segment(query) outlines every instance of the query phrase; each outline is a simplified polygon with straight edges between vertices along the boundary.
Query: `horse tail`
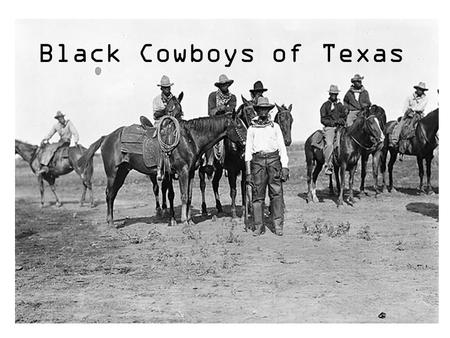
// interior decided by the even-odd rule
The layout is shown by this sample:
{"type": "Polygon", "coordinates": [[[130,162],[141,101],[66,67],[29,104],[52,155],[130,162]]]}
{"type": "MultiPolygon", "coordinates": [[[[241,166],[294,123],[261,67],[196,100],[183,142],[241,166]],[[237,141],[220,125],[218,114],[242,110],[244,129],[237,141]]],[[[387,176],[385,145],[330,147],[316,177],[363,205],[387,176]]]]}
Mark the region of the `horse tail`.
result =
{"type": "Polygon", "coordinates": [[[305,156],[307,166],[312,166],[314,163],[314,150],[312,146],[312,136],[310,136],[306,141],[304,146],[305,156]]]}
{"type": "Polygon", "coordinates": [[[81,156],[77,162],[78,165],[81,171],[84,171],[92,159],[95,153],[102,144],[106,136],[102,136],[89,147],[85,153],[81,156]]]}

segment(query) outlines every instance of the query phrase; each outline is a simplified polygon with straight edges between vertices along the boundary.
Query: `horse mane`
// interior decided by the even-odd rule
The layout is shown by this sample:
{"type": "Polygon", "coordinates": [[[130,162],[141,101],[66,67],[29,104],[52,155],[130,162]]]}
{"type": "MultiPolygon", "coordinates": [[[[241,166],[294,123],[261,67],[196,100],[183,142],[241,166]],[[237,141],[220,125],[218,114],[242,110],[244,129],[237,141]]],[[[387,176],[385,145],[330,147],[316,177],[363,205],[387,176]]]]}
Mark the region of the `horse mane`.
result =
{"type": "Polygon", "coordinates": [[[346,128],[347,134],[351,135],[356,131],[361,128],[361,124],[363,124],[366,117],[360,116],[353,122],[353,124],[347,127],[346,128]]]}
{"type": "Polygon", "coordinates": [[[215,133],[223,131],[223,123],[228,117],[224,115],[220,115],[212,118],[210,117],[202,117],[196,118],[189,120],[182,120],[180,121],[183,126],[188,129],[193,129],[197,131],[204,132],[208,131],[215,133]],[[216,123],[220,121],[222,123],[216,123]]]}
{"type": "Polygon", "coordinates": [[[15,139],[16,142],[20,143],[20,144],[29,148],[35,150],[40,147],[37,145],[32,144],[18,139],[15,139]]]}

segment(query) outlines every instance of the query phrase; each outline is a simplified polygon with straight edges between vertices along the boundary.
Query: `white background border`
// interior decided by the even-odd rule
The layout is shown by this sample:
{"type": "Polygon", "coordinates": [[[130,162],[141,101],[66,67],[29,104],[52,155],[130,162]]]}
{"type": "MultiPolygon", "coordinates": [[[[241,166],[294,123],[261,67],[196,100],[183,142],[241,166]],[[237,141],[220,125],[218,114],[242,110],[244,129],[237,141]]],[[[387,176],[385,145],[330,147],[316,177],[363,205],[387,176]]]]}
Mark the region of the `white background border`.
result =
{"type": "Polygon", "coordinates": [[[303,324],[281,325],[182,325],[45,325],[15,324],[14,243],[14,206],[15,174],[14,157],[12,152],[15,127],[15,97],[14,28],[16,19],[32,18],[41,19],[119,19],[186,18],[195,19],[232,18],[255,19],[320,19],[438,19],[440,27],[440,74],[448,74],[440,79],[440,105],[445,113],[440,115],[440,148],[449,149],[448,138],[446,134],[450,112],[448,108],[449,89],[448,80],[450,58],[449,47],[450,20],[447,1],[397,1],[392,0],[358,1],[347,1],[327,0],[313,1],[255,0],[251,1],[237,0],[207,1],[195,0],[127,1],[87,0],[67,1],[3,1],[0,17],[1,46],[0,51],[0,89],[1,125],[1,143],[3,152],[7,154],[0,163],[1,173],[1,247],[1,334],[5,337],[14,336],[51,337],[89,335],[121,336],[140,335],[165,336],[202,336],[227,337],[231,335],[262,336],[308,336],[312,335],[377,337],[384,336],[422,336],[434,337],[444,335],[445,331],[449,332],[449,250],[450,246],[449,215],[447,210],[449,181],[444,172],[450,169],[448,161],[448,150],[440,151],[440,164],[441,172],[439,186],[440,190],[439,265],[440,321],[439,325],[371,325],[365,324],[343,325],[307,325],[303,324]]]}

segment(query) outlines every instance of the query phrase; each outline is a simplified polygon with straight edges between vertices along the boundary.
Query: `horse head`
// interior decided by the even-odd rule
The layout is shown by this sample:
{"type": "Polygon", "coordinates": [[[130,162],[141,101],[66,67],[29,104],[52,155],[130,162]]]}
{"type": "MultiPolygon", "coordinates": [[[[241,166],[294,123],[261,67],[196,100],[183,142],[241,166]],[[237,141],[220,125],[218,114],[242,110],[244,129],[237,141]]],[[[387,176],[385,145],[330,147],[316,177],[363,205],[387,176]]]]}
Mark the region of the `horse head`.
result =
{"type": "Polygon", "coordinates": [[[238,114],[239,118],[241,118],[247,127],[251,125],[251,123],[252,119],[256,117],[257,115],[253,107],[253,105],[251,101],[247,100],[241,94],[241,96],[243,103],[239,108],[238,112],[240,113],[238,114]]]}
{"type": "Polygon", "coordinates": [[[180,103],[183,98],[184,94],[182,91],[177,98],[174,94],[172,96],[167,103],[165,110],[166,114],[166,115],[170,115],[175,117],[178,119],[182,117],[183,113],[182,108],[180,103]]]}
{"type": "Polygon", "coordinates": [[[364,118],[364,125],[363,129],[365,133],[370,137],[371,143],[375,145],[383,142],[384,140],[384,135],[380,120],[378,116],[372,114],[364,118]]]}
{"type": "Polygon", "coordinates": [[[244,147],[246,142],[247,128],[245,124],[242,120],[237,114],[234,110],[232,114],[228,114],[227,117],[229,120],[227,127],[226,136],[227,134],[228,139],[242,147],[244,147]]]}
{"type": "Polygon", "coordinates": [[[282,132],[284,140],[286,146],[288,146],[292,143],[291,134],[293,119],[291,112],[292,108],[292,104],[290,104],[288,108],[284,104],[280,106],[276,104],[277,109],[278,111],[275,116],[274,121],[274,122],[278,123],[282,132]]]}
{"type": "Polygon", "coordinates": [[[387,119],[386,116],[385,111],[382,107],[375,104],[374,104],[367,108],[366,118],[367,117],[371,115],[375,115],[378,119],[378,123],[379,122],[383,132],[387,123],[387,119]]]}

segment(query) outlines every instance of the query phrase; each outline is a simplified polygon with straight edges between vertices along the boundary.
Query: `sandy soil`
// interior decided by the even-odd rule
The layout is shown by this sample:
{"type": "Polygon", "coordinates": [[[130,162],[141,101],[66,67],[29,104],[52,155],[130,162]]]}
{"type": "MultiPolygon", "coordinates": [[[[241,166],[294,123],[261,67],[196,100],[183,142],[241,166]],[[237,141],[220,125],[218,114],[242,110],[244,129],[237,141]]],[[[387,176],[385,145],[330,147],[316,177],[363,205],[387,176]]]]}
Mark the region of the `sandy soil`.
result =
{"type": "MultiPolygon", "coordinates": [[[[379,322],[438,322],[438,179],[437,160],[433,167],[434,195],[417,195],[416,190],[418,179],[415,158],[406,158],[394,168],[398,192],[358,197],[355,206],[336,207],[335,198],[327,194],[327,178],[321,175],[318,195],[322,203],[306,204],[306,174],[303,146],[290,146],[291,179],[285,186],[286,213],[285,236],[278,237],[269,232],[258,238],[242,231],[242,219],[233,222],[229,216],[229,200],[226,179],[221,180],[222,202],[225,206],[225,215],[216,218],[211,187],[207,188],[211,215],[207,217],[195,216],[196,225],[168,227],[167,220],[155,216],[153,196],[148,178],[134,171],[130,174],[116,201],[116,220],[125,220],[125,226],[119,229],[111,228],[105,223],[106,207],[104,200],[105,177],[100,158],[96,157],[94,180],[97,208],[78,207],[82,186],[74,173],[58,179],[58,192],[64,205],[60,208],[55,208],[50,190],[46,190],[46,197],[52,204],[40,211],[38,185],[28,166],[21,160],[16,160],[16,322],[379,322]],[[378,318],[381,312],[385,312],[385,318],[378,318]]],[[[194,214],[199,214],[200,190],[194,189],[194,214]]],[[[180,204],[177,184],[176,206],[180,204]]],[[[178,206],[176,211],[178,220],[181,212],[178,206]]],[[[370,175],[367,184],[373,184],[370,175]]]]}

